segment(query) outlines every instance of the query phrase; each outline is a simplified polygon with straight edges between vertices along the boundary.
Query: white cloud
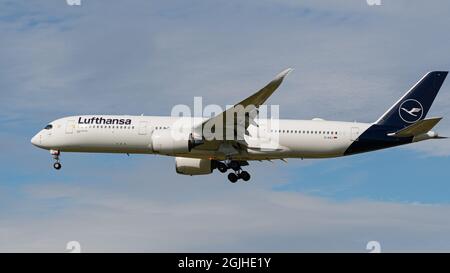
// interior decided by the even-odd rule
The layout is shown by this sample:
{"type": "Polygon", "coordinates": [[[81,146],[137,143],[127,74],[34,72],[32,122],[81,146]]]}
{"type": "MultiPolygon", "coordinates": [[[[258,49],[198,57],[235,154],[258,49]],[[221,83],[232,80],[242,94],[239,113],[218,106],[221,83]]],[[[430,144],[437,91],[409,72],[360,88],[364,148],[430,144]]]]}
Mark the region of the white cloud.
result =
{"type": "Polygon", "coordinates": [[[77,186],[52,184],[31,186],[26,189],[30,201],[35,204],[31,209],[28,203],[19,205],[19,210],[31,210],[34,214],[27,219],[15,216],[1,220],[0,251],[45,251],[62,252],[67,241],[76,240],[80,242],[84,251],[92,252],[101,251],[272,251],[348,251],[365,252],[365,244],[372,239],[380,241],[384,251],[448,251],[447,235],[450,230],[449,220],[441,215],[448,214],[450,207],[443,206],[385,203],[363,200],[336,202],[297,193],[273,192],[257,185],[247,186],[243,184],[224,187],[220,185],[224,181],[214,181],[217,185],[207,186],[201,183],[182,185],[190,182],[181,181],[165,185],[160,181],[131,181],[131,184],[138,183],[145,194],[139,195],[125,182],[118,186],[119,181],[112,182],[112,189],[106,188],[107,183],[81,187],[77,186]],[[209,188],[207,195],[194,194],[205,186],[209,188]],[[60,200],[56,206],[51,200],[60,200]],[[143,183],[150,183],[152,187],[146,187],[143,183]],[[175,196],[177,201],[167,202],[175,196]],[[166,192],[168,188],[173,189],[171,193],[166,192]]]}
{"type": "MultiPolygon", "coordinates": [[[[207,103],[234,103],[262,86],[282,69],[292,66],[296,69],[269,102],[281,105],[281,117],[310,118],[318,116],[326,119],[373,121],[429,69],[447,69],[450,63],[434,52],[445,52],[450,43],[440,29],[450,22],[447,16],[440,16],[445,8],[433,8],[415,0],[413,4],[403,1],[390,2],[381,7],[368,7],[364,1],[305,2],[291,1],[235,1],[219,1],[209,4],[198,0],[188,5],[182,3],[140,2],[132,4],[115,1],[108,2],[108,13],[102,12],[106,3],[92,2],[75,9],[64,5],[45,4],[24,6],[25,11],[38,11],[35,21],[46,22],[48,16],[62,18],[52,23],[45,23],[29,26],[30,15],[22,16],[4,23],[0,31],[6,43],[0,52],[3,61],[0,65],[3,99],[0,103],[3,116],[45,113],[43,118],[50,119],[66,114],[105,112],[140,114],[169,114],[171,105],[180,103],[191,104],[193,96],[203,95],[207,103]],[[425,16],[423,9],[432,12],[434,16],[425,16]],[[409,24],[419,19],[422,24],[409,24]],[[409,10],[406,18],[403,8],[409,10]]],[[[441,115],[448,114],[448,85],[446,84],[431,111],[441,115]]],[[[441,126],[448,127],[444,121],[441,126]]]]}

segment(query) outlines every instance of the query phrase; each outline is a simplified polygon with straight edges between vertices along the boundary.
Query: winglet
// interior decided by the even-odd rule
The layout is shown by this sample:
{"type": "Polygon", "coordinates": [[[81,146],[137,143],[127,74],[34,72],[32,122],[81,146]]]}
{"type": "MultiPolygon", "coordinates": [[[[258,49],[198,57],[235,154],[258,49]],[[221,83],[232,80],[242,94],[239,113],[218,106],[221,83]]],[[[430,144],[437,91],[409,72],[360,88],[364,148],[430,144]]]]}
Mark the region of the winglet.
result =
{"type": "Polygon", "coordinates": [[[236,105],[241,105],[245,107],[249,105],[253,105],[257,107],[264,103],[281,84],[284,78],[294,69],[290,68],[287,68],[289,69],[286,69],[280,73],[270,82],[264,87],[257,92],[252,95],[239,103],[236,105]]]}
{"type": "Polygon", "coordinates": [[[278,74],[275,78],[274,81],[276,81],[284,78],[285,77],[294,70],[293,68],[290,68],[286,69],[278,74]]]}

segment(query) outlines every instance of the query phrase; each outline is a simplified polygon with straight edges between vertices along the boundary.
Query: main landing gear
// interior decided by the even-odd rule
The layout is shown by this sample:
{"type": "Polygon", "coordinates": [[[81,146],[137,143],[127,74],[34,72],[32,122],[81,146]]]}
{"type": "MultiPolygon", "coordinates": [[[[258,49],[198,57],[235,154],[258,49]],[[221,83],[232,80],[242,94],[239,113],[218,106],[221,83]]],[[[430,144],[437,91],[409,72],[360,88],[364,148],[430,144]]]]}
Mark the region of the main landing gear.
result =
{"type": "Polygon", "coordinates": [[[250,175],[247,171],[237,171],[239,172],[233,173],[228,174],[228,178],[231,183],[236,183],[238,179],[243,179],[245,181],[249,181],[251,176],[250,175]]]}
{"type": "Polygon", "coordinates": [[[241,167],[249,165],[247,161],[242,161],[228,160],[224,162],[218,162],[217,168],[220,172],[224,173],[231,169],[235,172],[233,172],[228,174],[228,178],[231,183],[235,183],[240,179],[244,180],[245,181],[249,181],[251,177],[249,173],[247,171],[243,171],[241,167]]]}
{"type": "Polygon", "coordinates": [[[56,161],[53,165],[53,167],[57,170],[61,169],[62,165],[61,165],[59,157],[60,155],[60,151],[58,150],[50,150],[51,155],[52,155],[54,160],[56,161]]]}

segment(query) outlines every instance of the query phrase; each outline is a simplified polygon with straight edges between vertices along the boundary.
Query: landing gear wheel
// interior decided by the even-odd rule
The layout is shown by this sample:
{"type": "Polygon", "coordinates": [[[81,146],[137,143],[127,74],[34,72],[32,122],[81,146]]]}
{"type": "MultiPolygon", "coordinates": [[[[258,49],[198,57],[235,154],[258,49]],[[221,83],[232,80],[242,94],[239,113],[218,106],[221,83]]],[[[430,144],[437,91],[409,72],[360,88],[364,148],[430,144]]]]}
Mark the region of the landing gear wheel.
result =
{"type": "Polygon", "coordinates": [[[61,169],[62,165],[58,162],[57,162],[55,163],[54,163],[53,167],[57,170],[61,169]]]}
{"type": "Polygon", "coordinates": [[[220,172],[223,173],[227,172],[228,168],[229,167],[225,166],[227,165],[221,162],[219,162],[217,167],[220,172]]]}
{"type": "Polygon", "coordinates": [[[249,173],[246,171],[242,171],[240,174],[240,178],[241,178],[245,181],[249,181],[251,177],[249,173]]]}
{"type": "Polygon", "coordinates": [[[228,176],[229,181],[232,183],[236,183],[238,179],[238,176],[234,173],[230,173],[228,176]]]}
{"type": "Polygon", "coordinates": [[[232,161],[228,164],[229,166],[229,167],[235,171],[239,171],[241,168],[240,164],[238,164],[240,163],[236,161],[232,161]]]}

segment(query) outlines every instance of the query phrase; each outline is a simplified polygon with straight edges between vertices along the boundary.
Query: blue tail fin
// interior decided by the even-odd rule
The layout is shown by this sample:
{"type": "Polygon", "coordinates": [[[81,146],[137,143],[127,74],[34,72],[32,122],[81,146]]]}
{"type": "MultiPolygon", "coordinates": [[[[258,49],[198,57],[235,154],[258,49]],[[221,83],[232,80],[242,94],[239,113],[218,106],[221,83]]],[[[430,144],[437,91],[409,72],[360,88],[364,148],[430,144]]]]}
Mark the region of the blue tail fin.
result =
{"type": "Polygon", "coordinates": [[[425,118],[434,100],[448,73],[448,71],[434,71],[428,73],[418,82],[402,97],[382,116],[376,121],[376,124],[402,128],[410,125],[425,118]]]}

